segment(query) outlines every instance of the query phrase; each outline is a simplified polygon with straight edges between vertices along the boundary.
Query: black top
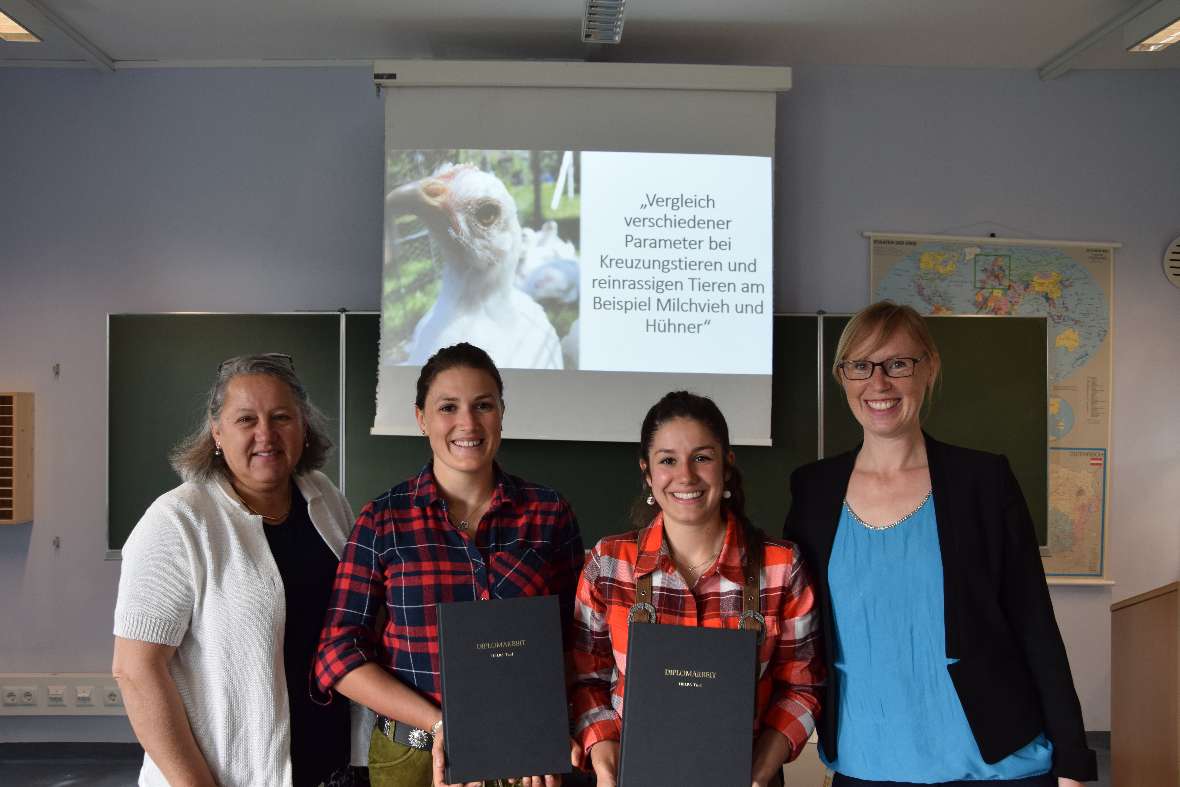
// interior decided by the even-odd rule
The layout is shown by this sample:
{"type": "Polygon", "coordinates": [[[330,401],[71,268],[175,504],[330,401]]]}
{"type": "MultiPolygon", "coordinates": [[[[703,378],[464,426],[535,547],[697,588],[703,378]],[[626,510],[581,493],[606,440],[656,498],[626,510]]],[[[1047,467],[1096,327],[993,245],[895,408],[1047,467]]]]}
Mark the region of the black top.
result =
{"type": "MultiPolygon", "coordinates": [[[[1086,745],[1081,712],[1062,639],[1056,623],[1028,508],[1005,457],[941,443],[925,435],[943,570],[947,658],[959,660],[947,667],[984,761],[996,763],[1044,732],[1053,745],[1053,775],[1084,781],[1096,779],[1096,756],[1086,745]]],[[[836,758],[838,677],[832,666],[834,624],[828,586],[828,565],[843,503],[858,449],[802,467],[791,476],[792,505],[784,529],[784,537],[799,544],[812,571],[823,623],[828,682],[818,731],[826,755],[836,758]]]]}
{"type": "Polygon", "coordinates": [[[313,787],[327,781],[333,772],[350,763],[350,714],[347,700],[336,694],[327,706],[312,701],[310,687],[311,669],[336,572],[338,560],[311,522],[304,497],[293,483],[291,510],[287,520],[279,525],[263,525],[264,531],[283,583],[286,602],[286,616],[284,636],[284,663],[290,712],[291,748],[293,787],[313,787]]]}

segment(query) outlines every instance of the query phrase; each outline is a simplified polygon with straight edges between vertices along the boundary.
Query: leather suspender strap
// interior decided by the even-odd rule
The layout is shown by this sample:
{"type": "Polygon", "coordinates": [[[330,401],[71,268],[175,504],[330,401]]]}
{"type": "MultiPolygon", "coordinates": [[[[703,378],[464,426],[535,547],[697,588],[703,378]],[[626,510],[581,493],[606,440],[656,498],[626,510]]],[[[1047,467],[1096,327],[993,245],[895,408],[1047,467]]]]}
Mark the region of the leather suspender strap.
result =
{"type": "MultiPolygon", "coordinates": [[[[738,628],[757,632],[761,638],[764,626],[764,618],[761,611],[760,580],[763,554],[763,534],[761,530],[751,527],[747,531],[746,559],[744,567],[744,582],[742,598],[742,612],[738,628]]],[[[652,601],[653,574],[649,573],[635,580],[635,601],[628,614],[628,621],[636,623],[657,623],[656,610],[652,601]]]]}
{"type": "Polygon", "coordinates": [[[764,618],[761,612],[760,581],[763,553],[763,533],[759,528],[749,527],[746,531],[747,540],[746,549],[746,559],[744,569],[743,606],[739,628],[757,632],[761,640],[764,626],[764,618]]]}
{"type": "Polygon", "coordinates": [[[653,624],[657,622],[656,611],[652,602],[652,595],[653,575],[648,573],[636,580],[635,597],[635,602],[631,608],[628,617],[629,622],[653,624]]]}
{"type": "MultiPolygon", "coordinates": [[[[636,623],[653,624],[657,622],[656,611],[652,602],[652,589],[653,581],[652,574],[648,573],[635,581],[635,600],[628,614],[628,623],[636,623]]],[[[638,545],[641,530],[637,530],[633,534],[638,545]]]]}

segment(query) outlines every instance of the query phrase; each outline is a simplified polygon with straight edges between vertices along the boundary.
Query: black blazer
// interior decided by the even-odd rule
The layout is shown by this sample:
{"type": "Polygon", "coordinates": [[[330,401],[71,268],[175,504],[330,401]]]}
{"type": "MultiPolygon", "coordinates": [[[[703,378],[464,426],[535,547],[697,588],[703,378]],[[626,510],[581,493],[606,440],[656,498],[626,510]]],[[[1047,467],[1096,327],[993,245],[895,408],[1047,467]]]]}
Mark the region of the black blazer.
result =
{"type": "MultiPolygon", "coordinates": [[[[959,660],[947,667],[984,762],[995,763],[1030,742],[1042,730],[1053,745],[1053,775],[1084,781],[1096,779],[1096,754],[1087,748],[1079,702],[1054,614],[1027,505],[1005,457],[941,443],[925,435],[944,577],[946,656],[959,660]]],[[[828,589],[828,565],[847,488],[857,450],[801,467],[791,475],[792,503],[783,536],[799,545],[811,571],[819,598],[828,673],[825,701],[819,723],[820,740],[827,755],[836,758],[837,676],[831,665],[834,652],[832,607],[828,589]]]]}

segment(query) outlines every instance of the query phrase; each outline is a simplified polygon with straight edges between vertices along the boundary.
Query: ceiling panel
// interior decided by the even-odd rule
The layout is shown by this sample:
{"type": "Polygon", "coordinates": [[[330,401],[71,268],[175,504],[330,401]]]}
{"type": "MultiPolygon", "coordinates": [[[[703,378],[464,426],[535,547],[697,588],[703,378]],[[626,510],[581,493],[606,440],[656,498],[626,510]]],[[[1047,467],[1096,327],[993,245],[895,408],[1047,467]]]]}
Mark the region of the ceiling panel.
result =
{"type": "MultiPolygon", "coordinates": [[[[362,60],[405,57],[469,57],[554,58],[749,64],[848,64],[905,66],[1034,68],[1138,0],[911,0],[890,3],[871,0],[753,0],[726,3],[715,0],[643,0],[630,3],[622,46],[585,47],[579,40],[582,0],[332,0],[23,0],[0,0],[0,9],[17,9],[40,2],[64,19],[115,61],[178,63],[271,60],[362,60]]],[[[1158,56],[1133,56],[1123,52],[1117,31],[1077,62],[1091,68],[1179,67],[1180,47],[1158,56]]],[[[0,60],[83,60],[81,51],[60,34],[38,29],[46,35],[45,45],[0,44],[0,60]]]]}
{"type": "Polygon", "coordinates": [[[80,49],[66,36],[45,19],[35,8],[21,0],[0,0],[0,9],[43,40],[39,43],[8,42],[0,41],[0,60],[12,64],[31,64],[41,62],[76,62],[81,65],[89,64],[80,49]]]}

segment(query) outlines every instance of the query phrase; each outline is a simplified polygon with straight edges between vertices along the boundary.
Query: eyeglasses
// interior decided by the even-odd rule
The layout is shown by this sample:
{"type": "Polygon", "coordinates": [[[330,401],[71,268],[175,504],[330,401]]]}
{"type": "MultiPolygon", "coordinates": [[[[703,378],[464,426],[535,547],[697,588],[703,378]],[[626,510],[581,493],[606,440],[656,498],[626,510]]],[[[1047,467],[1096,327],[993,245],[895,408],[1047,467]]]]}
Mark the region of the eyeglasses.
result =
{"type": "Polygon", "coordinates": [[[231,365],[245,358],[263,359],[288,366],[294,372],[294,367],[293,358],[290,354],[273,352],[250,355],[235,356],[224,360],[219,364],[217,372],[219,376],[226,366],[231,365]]]}
{"type": "Polygon", "coordinates": [[[892,357],[880,362],[875,362],[864,360],[843,361],[836,365],[841,371],[846,380],[865,380],[872,377],[876,368],[880,367],[885,375],[892,378],[903,378],[913,376],[917,364],[926,359],[925,357],[920,358],[910,357],[892,357]]]}

